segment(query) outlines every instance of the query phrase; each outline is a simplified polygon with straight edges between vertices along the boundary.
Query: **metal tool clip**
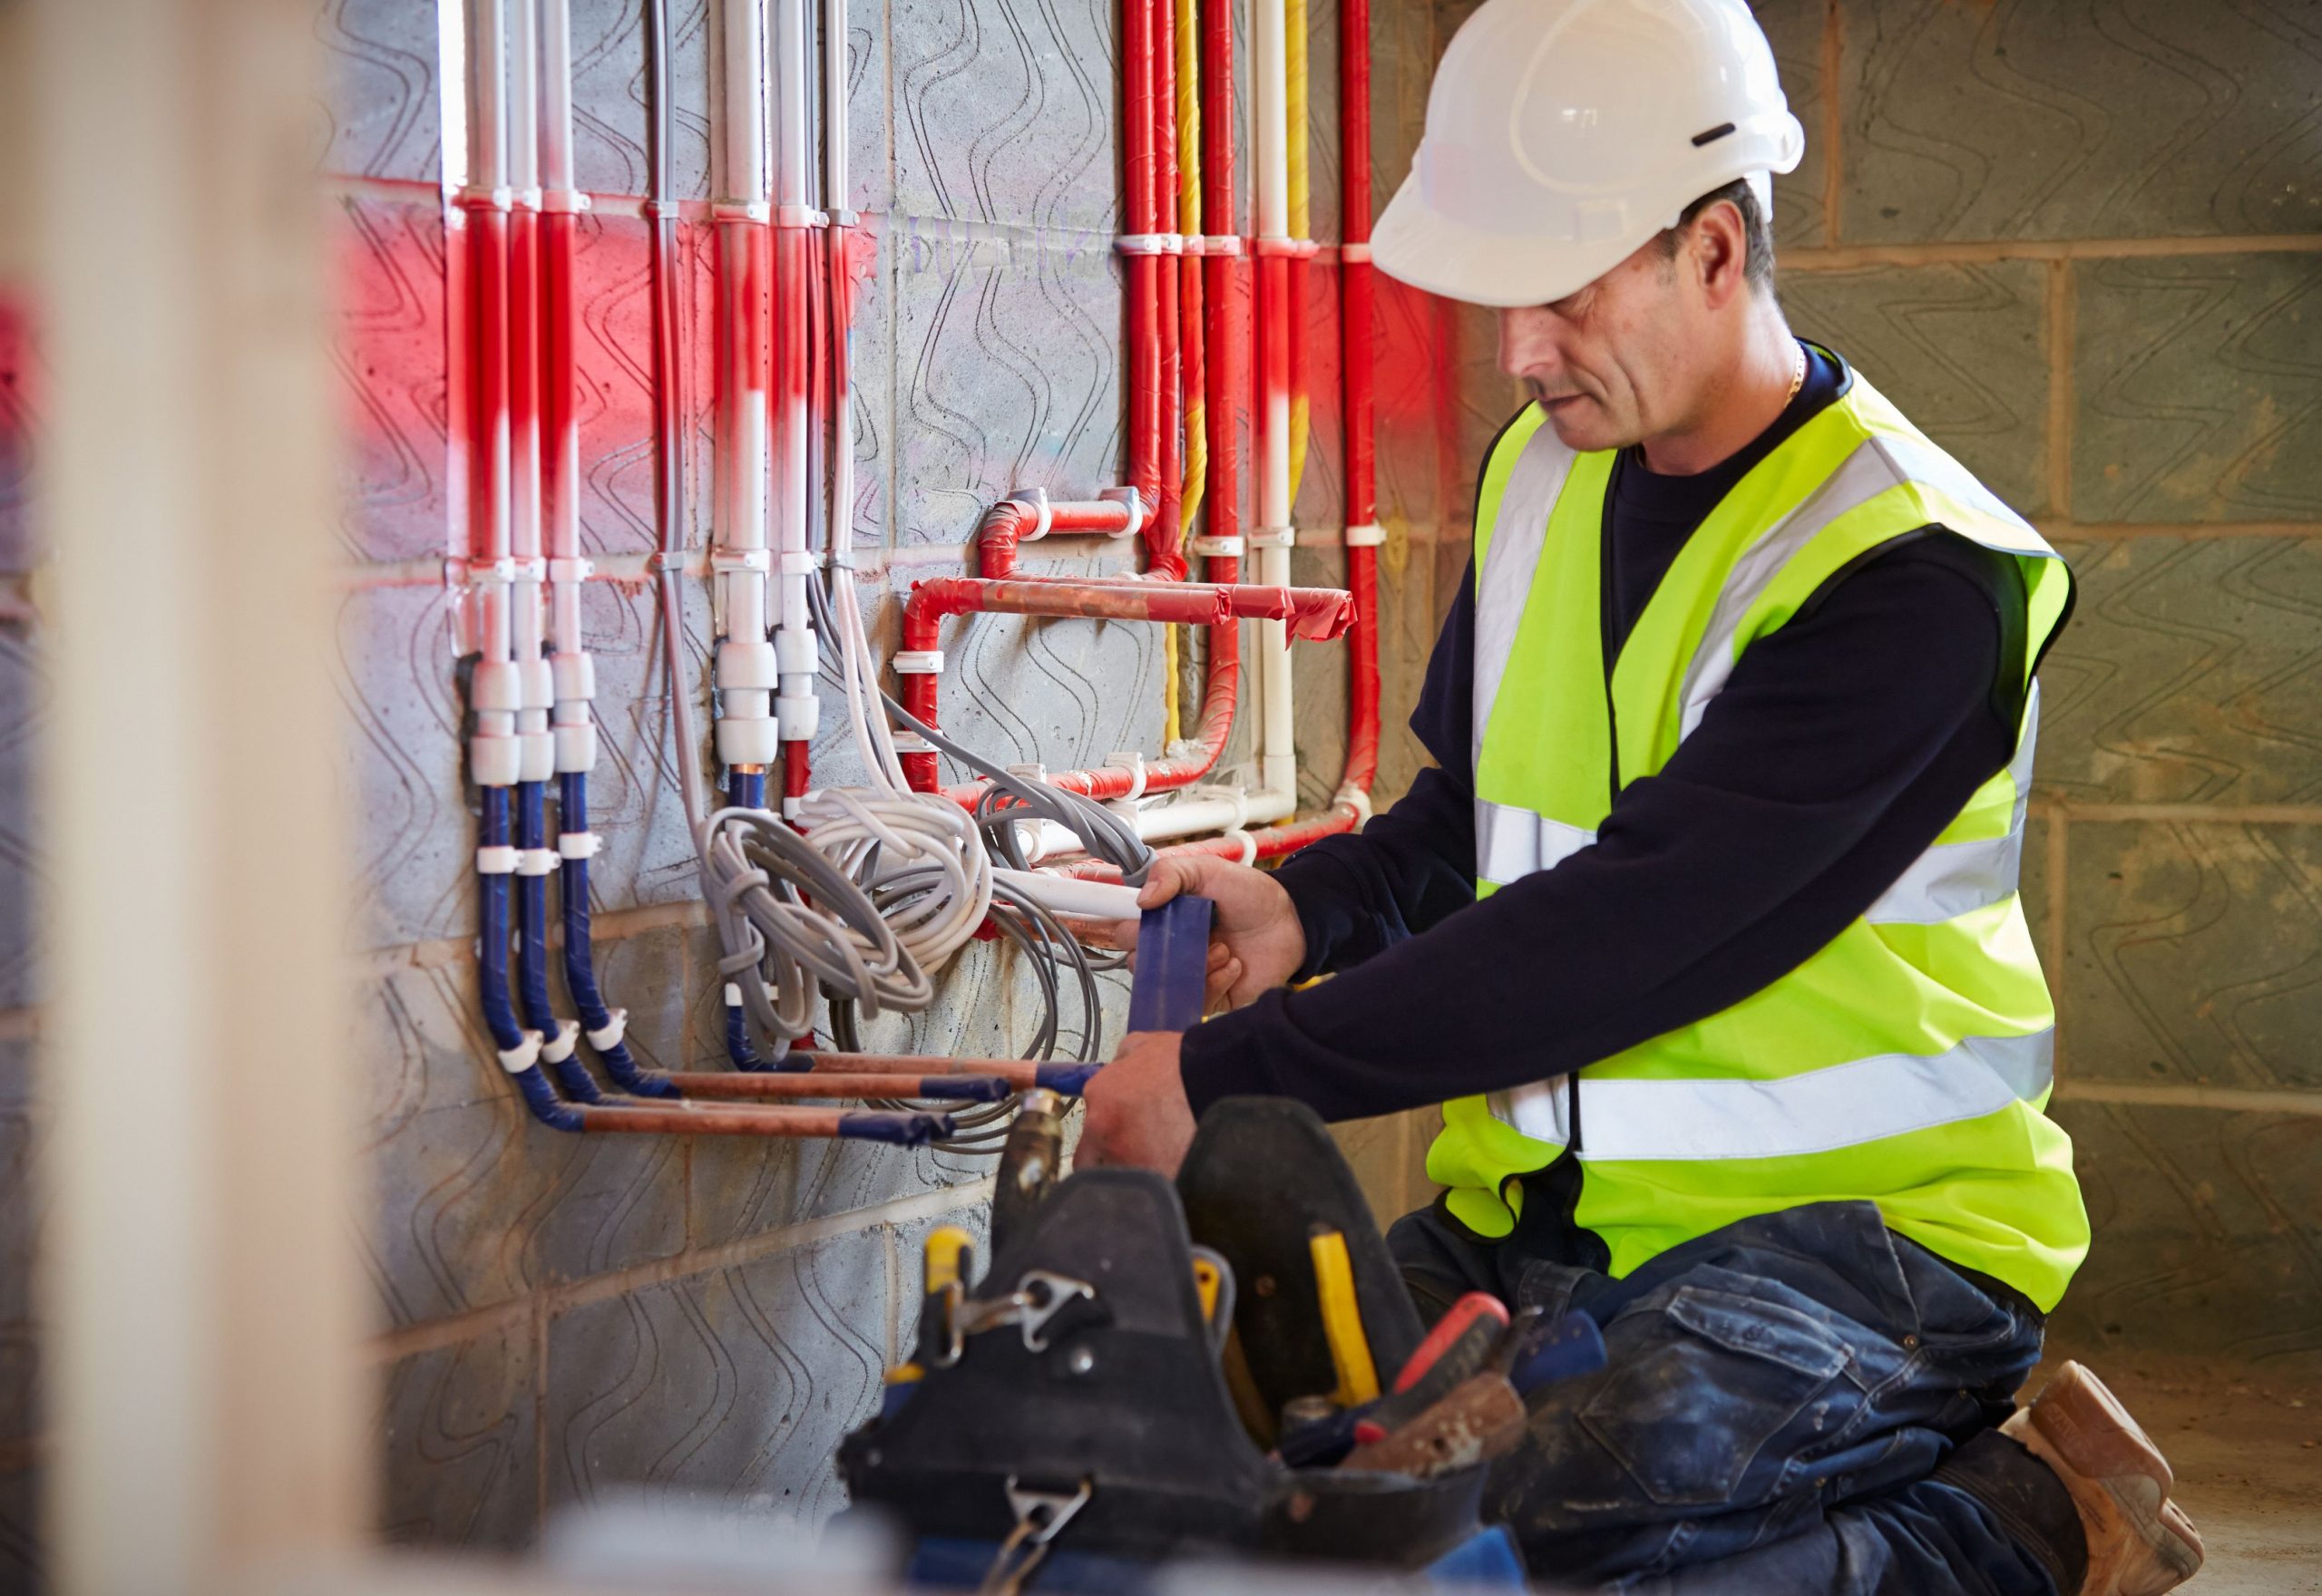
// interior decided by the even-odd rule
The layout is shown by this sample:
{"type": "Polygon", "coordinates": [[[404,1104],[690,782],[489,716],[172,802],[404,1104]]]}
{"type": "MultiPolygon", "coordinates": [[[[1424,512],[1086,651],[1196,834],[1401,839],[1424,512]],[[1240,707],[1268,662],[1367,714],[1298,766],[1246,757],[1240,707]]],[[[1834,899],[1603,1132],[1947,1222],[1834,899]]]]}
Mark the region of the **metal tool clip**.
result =
{"type": "Polygon", "coordinates": [[[1070,1301],[1097,1299],[1095,1289],[1088,1282],[1045,1270],[1029,1270],[1021,1277],[1016,1289],[1001,1297],[981,1299],[946,1299],[950,1342],[938,1367],[949,1367],[960,1361],[967,1337],[1012,1324],[1020,1326],[1025,1348],[1035,1354],[1047,1349],[1045,1331],[1048,1325],[1070,1301]]]}
{"type": "Polygon", "coordinates": [[[1093,1496],[1093,1480],[1084,1477],[1075,1492],[1047,1491],[1023,1486],[1013,1474],[1006,1482],[1006,1494],[1017,1523],[1000,1546],[978,1591],[978,1596],[1015,1596],[1044,1557],[1049,1543],[1093,1496]]]}

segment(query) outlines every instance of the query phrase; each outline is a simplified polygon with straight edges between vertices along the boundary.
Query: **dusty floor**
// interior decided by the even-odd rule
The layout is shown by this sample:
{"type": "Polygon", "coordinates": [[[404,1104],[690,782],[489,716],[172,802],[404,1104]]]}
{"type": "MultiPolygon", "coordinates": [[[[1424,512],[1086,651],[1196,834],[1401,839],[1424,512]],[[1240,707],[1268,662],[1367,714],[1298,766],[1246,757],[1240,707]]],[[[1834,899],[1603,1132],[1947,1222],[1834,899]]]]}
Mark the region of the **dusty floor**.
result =
{"type": "Polygon", "coordinates": [[[2203,1573],[2184,1589],[2202,1596],[2271,1596],[2279,1592],[2322,1593],[2322,1384],[2298,1384],[2245,1370],[2148,1360],[2140,1367],[2112,1355],[2095,1366],[2169,1456],[2178,1482],[2175,1493],[2202,1533],[2209,1555],[2203,1573]]]}

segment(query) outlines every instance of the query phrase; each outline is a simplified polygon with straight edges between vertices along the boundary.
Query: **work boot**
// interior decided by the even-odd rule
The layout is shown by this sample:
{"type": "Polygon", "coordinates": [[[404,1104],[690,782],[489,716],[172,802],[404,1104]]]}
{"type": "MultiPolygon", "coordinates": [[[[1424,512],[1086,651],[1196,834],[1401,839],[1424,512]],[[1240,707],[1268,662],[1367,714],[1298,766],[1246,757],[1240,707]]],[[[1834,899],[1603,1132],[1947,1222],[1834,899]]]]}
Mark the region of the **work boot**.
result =
{"type": "Polygon", "coordinates": [[[2168,1497],[2174,1482],[2171,1468],[2156,1446],[2112,1393],[2083,1366],[2068,1360],[2030,1404],[2005,1420],[2000,1430],[2048,1465],[2064,1484],[2082,1520],[2087,1548],[2087,1571],[2082,1596],[2157,1596],[2189,1579],[2201,1565],[2204,1548],[2190,1521],[2168,1497]]]}

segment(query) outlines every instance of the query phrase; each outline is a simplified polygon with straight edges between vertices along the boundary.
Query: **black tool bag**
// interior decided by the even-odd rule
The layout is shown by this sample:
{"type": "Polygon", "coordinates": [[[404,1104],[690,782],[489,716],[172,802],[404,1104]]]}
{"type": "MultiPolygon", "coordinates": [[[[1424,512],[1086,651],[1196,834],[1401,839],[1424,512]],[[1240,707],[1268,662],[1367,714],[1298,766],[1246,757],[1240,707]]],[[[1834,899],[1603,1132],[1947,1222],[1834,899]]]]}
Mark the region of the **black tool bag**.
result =
{"type": "MultiPolygon", "coordinates": [[[[1055,1189],[972,1288],[951,1305],[929,1298],[916,1360],[924,1372],[900,1404],[845,1438],[839,1469],[855,1502],[882,1504],[919,1534],[1003,1542],[1018,1532],[1033,1494],[1064,1515],[1055,1543],[1075,1552],[1150,1558],[1231,1550],[1417,1568],[1476,1533],[1483,1469],[1429,1481],[1340,1469],[1290,1470],[1261,1452],[1238,1417],[1219,1364],[1223,1329],[1205,1325],[1183,1207],[1169,1182],[1147,1173],[1107,1169],[1078,1173],[1055,1189]]],[[[1243,1098],[1212,1111],[1187,1169],[1225,1167],[1199,1150],[1246,1114],[1341,1172],[1322,1182],[1335,1204],[1354,1203],[1371,1258],[1384,1257],[1375,1226],[1320,1122],[1302,1108],[1283,1121],[1280,1105],[1243,1098]]],[[[1243,1334],[1274,1333],[1284,1309],[1241,1287],[1243,1334]]],[[[1418,1336],[1408,1299],[1381,1309],[1384,1356],[1418,1336]]],[[[1230,1134],[1234,1166],[1252,1166],[1254,1123],[1230,1134]]],[[[1303,1249],[1303,1222],[1263,1227],[1303,1249]]],[[[1262,1258],[1234,1262],[1258,1279],[1275,1267],[1262,1258]]],[[[1310,1358],[1312,1332],[1292,1338],[1310,1358]]]]}
{"type": "Polygon", "coordinates": [[[1235,1418],[1204,1321],[1182,1212],[1167,1182],[1146,1172],[1098,1169],[1066,1180],[993,1262],[955,1316],[975,1328],[953,1339],[933,1299],[919,1348],[923,1377],[900,1408],[848,1436],[839,1451],[840,1470],[855,1501],[882,1503],[922,1533],[1001,1540],[1017,1523],[1009,1484],[1069,1496],[1087,1483],[1089,1497],[1069,1520],[1069,1545],[1135,1555],[1162,1555],[1195,1547],[1257,1545],[1273,1472],[1235,1418]]]}

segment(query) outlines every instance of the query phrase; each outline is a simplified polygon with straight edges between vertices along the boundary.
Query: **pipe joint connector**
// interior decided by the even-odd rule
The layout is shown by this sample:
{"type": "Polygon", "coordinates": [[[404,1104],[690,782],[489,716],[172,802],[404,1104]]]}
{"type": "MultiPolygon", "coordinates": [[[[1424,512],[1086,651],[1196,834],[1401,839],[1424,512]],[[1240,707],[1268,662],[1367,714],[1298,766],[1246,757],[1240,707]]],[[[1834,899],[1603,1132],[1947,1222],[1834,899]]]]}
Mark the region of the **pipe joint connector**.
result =
{"type": "Polygon", "coordinates": [[[1332,805],[1349,809],[1356,815],[1356,830],[1367,824],[1373,815],[1374,812],[1371,795],[1367,789],[1352,783],[1344,783],[1335,792],[1332,798],[1332,805]]]}

